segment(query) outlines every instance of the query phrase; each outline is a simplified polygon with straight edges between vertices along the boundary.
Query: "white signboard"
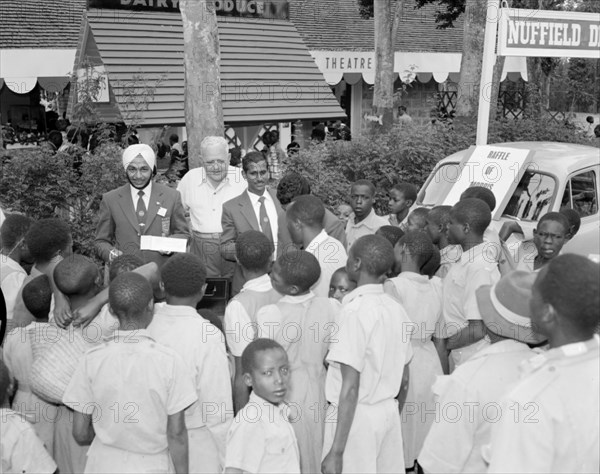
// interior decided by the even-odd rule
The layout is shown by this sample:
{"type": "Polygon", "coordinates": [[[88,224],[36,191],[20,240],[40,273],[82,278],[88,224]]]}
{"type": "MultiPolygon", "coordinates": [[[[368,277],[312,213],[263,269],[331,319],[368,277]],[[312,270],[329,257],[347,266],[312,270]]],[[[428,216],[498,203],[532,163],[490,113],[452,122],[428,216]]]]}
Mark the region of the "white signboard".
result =
{"type": "Polygon", "coordinates": [[[459,201],[462,193],[469,187],[478,186],[490,189],[494,194],[497,204],[495,212],[504,208],[506,202],[510,199],[510,195],[518,183],[525,169],[531,158],[532,153],[530,150],[496,146],[492,145],[474,147],[472,153],[465,158],[461,164],[461,172],[444,201],[443,205],[454,205],[459,201]]]}

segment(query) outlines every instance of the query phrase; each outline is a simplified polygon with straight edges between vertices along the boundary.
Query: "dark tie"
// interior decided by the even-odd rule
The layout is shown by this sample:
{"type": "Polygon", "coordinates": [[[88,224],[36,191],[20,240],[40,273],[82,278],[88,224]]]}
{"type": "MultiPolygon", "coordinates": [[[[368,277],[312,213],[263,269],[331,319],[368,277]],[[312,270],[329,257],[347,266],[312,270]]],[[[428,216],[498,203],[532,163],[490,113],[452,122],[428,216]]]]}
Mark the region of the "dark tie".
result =
{"type": "Polygon", "coordinates": [[[265,196],[259,197],[260,207],[259,215],[260,219],[260,226],[262,231],[267,237],[271,243],[274,243],[272,231],[269,218],[266,210],[265,201],[265,196]]]}
{"type": "Polygon", "coordinates": [[[140,190],[137,195],[139,196],[136,208],[136,214],[139,226],[141,231],[143,231],[145,225],[146,219],[146,208],[145,204],[143,200],[144,192],[140,190]]]}

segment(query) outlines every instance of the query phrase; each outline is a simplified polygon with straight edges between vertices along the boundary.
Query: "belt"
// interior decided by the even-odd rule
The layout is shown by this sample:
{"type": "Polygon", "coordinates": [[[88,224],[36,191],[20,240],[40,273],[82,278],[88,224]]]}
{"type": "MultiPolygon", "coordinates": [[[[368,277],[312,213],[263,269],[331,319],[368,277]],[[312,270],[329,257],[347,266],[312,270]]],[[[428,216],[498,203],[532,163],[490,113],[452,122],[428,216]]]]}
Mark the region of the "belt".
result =
{"type": "Polygon", "coordinates": [[[193,235],[200,238],[209,239],[218,239],[220,238],[222,233],[206,233],[193,231],[193,235]]]}

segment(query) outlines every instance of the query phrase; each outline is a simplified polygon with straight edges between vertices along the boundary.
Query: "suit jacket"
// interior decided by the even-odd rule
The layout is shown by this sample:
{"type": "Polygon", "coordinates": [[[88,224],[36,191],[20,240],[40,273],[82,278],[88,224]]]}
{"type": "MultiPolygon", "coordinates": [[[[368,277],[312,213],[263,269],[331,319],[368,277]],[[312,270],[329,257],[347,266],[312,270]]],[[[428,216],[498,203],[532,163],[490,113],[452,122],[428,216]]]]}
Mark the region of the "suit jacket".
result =
{"type": "Polygon", "coordinates": [[[115,248],[125,253],[132,253],[140,255],[147,262],[154,261],[160,266],[169,258],[154,251],[140,250],[140,235],[165,236],[183,238],[189,238],[189,230],[179,192],[169,187],[153,182],[149,202],[145,228],[141,232],[136,215],[129,184],[122,186],[103,195],[99,211],[99,216],[96,230],[95,245],[97,252],[104,261],[108,261],[110,251],[115,248]],[[160,208],[166,209],[165,216],[158,215],[160,208]]]}
{"type": "MultiPolygon", "coordinates": [[[[261,230],[247,190],[241,194],[223,204],[222,219],[222,233],[220,241],[221,255],[226,259],[232,261],[236,261],[236,256],[235,245],[238,235],[249,230],[261,230]]],[[[278,219],[278,234],[277,256],[281,255],[286,248],[293,245],[291,238],[287,229],[285,214],[273,190],[267,189],[273,199],[277,211],[278,219]]],[[[234,274],[232,288],[232,293],[237,294],[244,282],[239,265],[236,265],[236,269],[234,274]]]]}

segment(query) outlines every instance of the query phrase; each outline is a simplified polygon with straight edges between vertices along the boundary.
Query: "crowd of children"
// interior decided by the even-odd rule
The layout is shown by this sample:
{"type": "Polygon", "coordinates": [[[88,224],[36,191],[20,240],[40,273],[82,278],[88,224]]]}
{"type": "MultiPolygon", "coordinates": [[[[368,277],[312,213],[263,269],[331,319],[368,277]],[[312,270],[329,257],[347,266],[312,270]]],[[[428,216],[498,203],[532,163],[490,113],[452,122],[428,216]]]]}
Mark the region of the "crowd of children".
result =
{"type": "Polygon", "coordinates": [[[402,182],[389,190],[390,215],[379,216],[374,209],[376,187],[366,179],[355,182],[338,213],[345,226],[343,240],[329,234],[328,229],[342,226],[311,192],[304,177],[286,176],[278,195],[285,196],[285,222],[294,247],[274,255],[272,241],[260,230],[243,231],[235,241],[236,260],[246,283],[227,304],[220,329],[204,318],[198,307],[208,285],[205,263],[192,253],[173,254],[161,268],[127,253],[112,260],[105,289],[97,265],[88,258],[73,254],[69,224],[55,218],[33,220],[17,214],[8,215],[1,226],[2,288],[10,319],[0,362],[1,437],[2,472],[39,473],[329,473],[600,472],[600,410],[599,265],[581,256],[561,253],[562,245],[578,231],[577,217],[567,210],[542,215],[532,236],[513,248],[505,242],[512,229],[493,230],[489,225],[496,202],[489,189],[469,188],[453,206],[417,207],[417,188],[402,182]],[[66,362],[59,357],[77,357],[59,400],[48,400],[34,383],[41,366],[53,377],[52,365],[66,362]],[[43,352],[39,344],[51,328],[64,348],[83,337],[86,350],[43,352]]]}

